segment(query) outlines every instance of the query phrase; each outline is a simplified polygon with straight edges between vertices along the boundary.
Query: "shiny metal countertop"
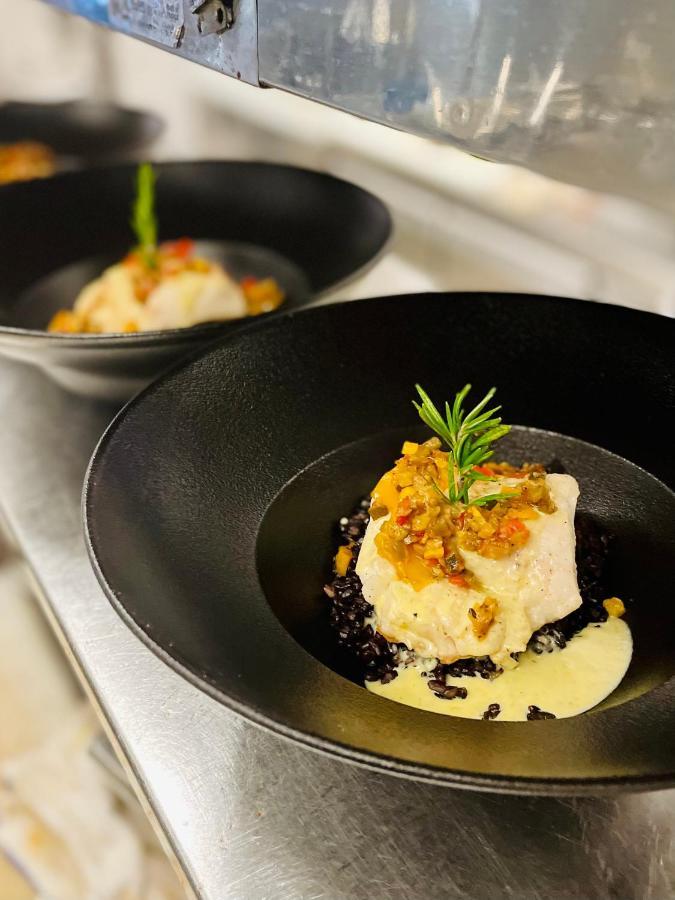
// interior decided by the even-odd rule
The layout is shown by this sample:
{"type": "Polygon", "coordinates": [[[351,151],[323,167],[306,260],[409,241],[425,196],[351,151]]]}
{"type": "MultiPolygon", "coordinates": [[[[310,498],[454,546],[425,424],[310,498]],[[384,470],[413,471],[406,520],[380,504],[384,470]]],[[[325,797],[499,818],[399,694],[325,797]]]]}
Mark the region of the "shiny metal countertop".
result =
{"type": "Polygon", "coordinates": [[[105,598],[89,566],[81,533],[80,488],[89,455],[113,412],[65,394],[35,370],[2,361],[0,367],[0,500],[15,536],[40,585],[44,607],[102,717],[141,798],[195,894],[207,900],[340,900],[406,900],[410,898],[481,898],[665,900],[675,894],[675,791],[623,795],[613,799],[556,799],[487,795],[413,783],[372,773],[295,746],[250,725],[194,688],[158,660],[123,624],[105,598]]]}

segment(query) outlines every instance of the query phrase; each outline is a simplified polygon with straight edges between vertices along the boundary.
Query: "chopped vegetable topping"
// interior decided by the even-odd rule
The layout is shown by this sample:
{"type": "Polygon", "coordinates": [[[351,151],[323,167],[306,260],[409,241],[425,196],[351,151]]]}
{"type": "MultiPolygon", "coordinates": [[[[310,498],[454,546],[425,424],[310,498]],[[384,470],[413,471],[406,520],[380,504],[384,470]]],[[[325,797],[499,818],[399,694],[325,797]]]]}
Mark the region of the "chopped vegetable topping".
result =
{"type": "Polygon", "coordinates": [[[48,330],[63,333],[77,333],[82,331],[82,317],[70,310],[59,310],[54,315],[49,323],[48,330]]]}
{"type": "Polygon", "coordinates": [[[618,617],[622,617],[626,611],[625,606],[621,599],[617,597],[612,597],[603,601],[603,607],[609,616],[618,617]]]}
{"type": "Polygon", "coordinates": [[[240,283],[244,293],[248,308],[248,315],[258,315],[275,309],[284,301],[284,294],[277,282],[273,278],[257,279],[250,276],[243,279],[240,283]]]}
{"type": "Polygon", "coordinates": [[[483,601],[470,608],[468,614],[471,621],[471,626],[474,633],[478,639],[483,639],[488,632],[495,618],[498,607],[498,603],[496,599],[492,597],[486,597],[483,601]]]}
{"type": "Polygon", "coordinates": [[[420,587],[437,579],[445,578],[458,587],[479,587],[466,567],[462,550],[474,551],[487,558],[498,559],[511,554],[530,538],[529,522],[556,510],[549,492],[543,467],[530,464],[517,469],[504,463],[491,465],[491,478],[484,484],[472,485],[472,495],[499,485],[500,479],[510,478],[508,495],[484,505],[449,503],[446,493],[448,480],[448,453],[440,448],[440,439],[433,437],[424,443],[404,442],[402,456],[380,480],[372,492],[371,517],[376,520],[388,515],[375,539],[379,552],[397,568],[400,577],[420,587]]]}
{"type": "MultiPolygon", "coordinates": [[[[417,388],[422,404],[413,403],[422,419],[437,435],[422,443],[404,441],[401,456],[393,468],[380,479],[372,494],[371,516],[374,520],[389,515],[375,539],[380,554],[394,564],[400,577],[419,589],[435,579],[446,579],[457,587],[478,588],[478,583],[465,566],[460,550],[477,552],[487,558],[498,559],[511,554],[528,540],[530,531],[526,522],[555,511],[542,465],[527,465],[517,468],[504,463],[487,462],[493,455],[491,445],[511,429],[497,416],[500,406],[485,410],[495,392],[493,388],[470,412],[465,413],[462,404],[470,389],[468,384],[456,396],[452,407],[446,401],[444,418],[419,384],[417,388]],[[509,479],[506,490],[491,490],[504,485],[503,479],[509,479]],[[442,441],[449,449],[442,449],[442,441]]],[[[494,616],[473,610],[475,627],[487,630],[494,616]]]]}
{"type": "Polygon", "coordinates": [[[353,552],[349,546],[344,545],[339,548],[334,561],[336,574],[344,578],[346,574],[353,557],[353,552]]]}
{"type": "Polygon", "coordinates": [[[138,248],[129,252],[122,263],[132,279],[136,298],[141,302],[145,302],[154,289],[165,280],[186,272],[208,273],[217,266],[208,260],[194,255],[194,242],[186,237],[178,240],[162,243],[152,254],[152,264],[148,265],[148,256],[138,248]]]}

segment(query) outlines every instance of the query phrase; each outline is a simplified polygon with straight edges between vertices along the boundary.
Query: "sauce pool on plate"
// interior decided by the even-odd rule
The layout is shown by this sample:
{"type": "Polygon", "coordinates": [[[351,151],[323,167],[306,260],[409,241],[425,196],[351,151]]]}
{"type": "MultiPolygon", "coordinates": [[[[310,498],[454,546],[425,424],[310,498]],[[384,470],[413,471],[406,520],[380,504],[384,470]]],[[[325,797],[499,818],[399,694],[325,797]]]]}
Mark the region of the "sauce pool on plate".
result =
{"type": "Polygon", "coordinates": [[[447,677],[447,684],[465,688],[468,694],[465,699],[442,699],[431,691],[420,664],[399,668],[397,677],[388,683],[366,682],[367,689],[380,696],[428,711],[465,718],[482,719],[489,706],[499,704],[500,711],[496,718],[500,721],[526,721],[530,705],[562,718],[575,716],[599,704],[619,685],[629,666],[632,654],[632,639],[630,629],[622,619],[610,616],[604,623],[590,623],[563,648],[538,654],[529,649],[521,655],[517,667],[507,670],[491,680],[475,677],[447,677]]]}

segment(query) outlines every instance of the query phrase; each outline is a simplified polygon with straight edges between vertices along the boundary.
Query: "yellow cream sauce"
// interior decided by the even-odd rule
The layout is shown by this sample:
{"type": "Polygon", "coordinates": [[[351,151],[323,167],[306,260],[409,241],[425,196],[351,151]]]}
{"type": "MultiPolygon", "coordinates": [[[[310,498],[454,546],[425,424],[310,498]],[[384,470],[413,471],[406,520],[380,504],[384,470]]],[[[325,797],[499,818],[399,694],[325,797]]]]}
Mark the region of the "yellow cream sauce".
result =
{"type": "MultiPolygon", "coordinates": [[[[378,535],[377,544],[380,555],[391,563],[395,568],[398,578],[411,584],[415,591],[419,591],[435,581],[431,568],[414,552],[412,545],[404,545],[388,539],[382,533],[378,535]]],[[[393,480],[391,472],[387,472],[376,485],[373,491],[373,496],[380,503],[386,507],[390,515],[394,515],[400,499],[400,495],[393,480]]]]}
{"type": "Polygon", "coordinates": [[[367,682],[366,686],[372,692],[390,700],[425,710],[464,718],[481,719],[490,704],[499,703],[501,711],[496,721],[522,721],[527,719],[528,706],[533,705],[560,718],[575,716],[597,705],[619,685],[629,666],[632,654],[632,639],[630,629],[622,619],[610,616],[605,623],[589,625],[567,643],[564,649],[538,655],[529,650],[522,654],[517,667],[505,671],[493,680],[471,677],[449,678],[447,684],[465,687],[468,693],[465,699],[441,700],[428,687],[428,677],[422,677],[422,666],[399,667],[398,676],[391,683],[367,682]]]}

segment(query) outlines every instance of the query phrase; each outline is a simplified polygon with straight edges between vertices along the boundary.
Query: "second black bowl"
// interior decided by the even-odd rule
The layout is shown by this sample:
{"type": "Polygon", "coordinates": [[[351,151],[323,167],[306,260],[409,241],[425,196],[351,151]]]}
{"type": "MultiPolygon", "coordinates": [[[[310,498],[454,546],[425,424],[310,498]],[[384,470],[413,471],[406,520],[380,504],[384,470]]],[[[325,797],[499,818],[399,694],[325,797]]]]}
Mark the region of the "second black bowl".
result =
{"type": "MultiPolygon", "coordinates": [[[[135,168],[125,165],[75,172],[40,181],[10,185],[0,189],[0,353],[40,367],[70,391],[116,402],[124,401],[181,356],[252,320],[248,318],[181,329],[121,335],[64,335],[44,331],[52,312],[72,305],[80,288],[129,249],[131,238],[128,222],[135,168]]],[[[324,174],[291,167],[260,163],[228,162],[158,163],[157,207],[162,237],[169,239],[186,236],[217,245],[219,254],[236,276],[240,265],[247,274],[276,277],[288,293],[288,309],[304,305],[316,296],[355,275],[378,255],[388,241],[392,221],[382,202],[354,185],[324,174]]]]}

